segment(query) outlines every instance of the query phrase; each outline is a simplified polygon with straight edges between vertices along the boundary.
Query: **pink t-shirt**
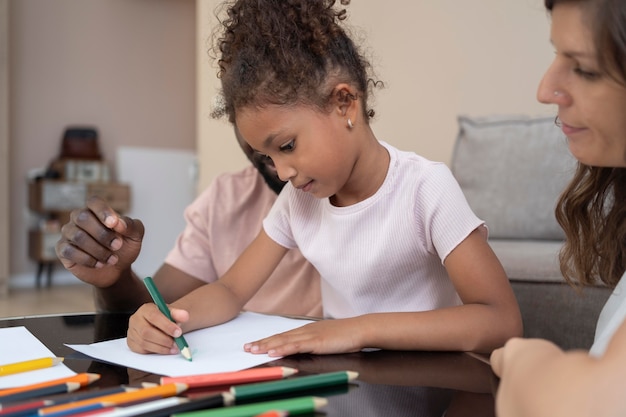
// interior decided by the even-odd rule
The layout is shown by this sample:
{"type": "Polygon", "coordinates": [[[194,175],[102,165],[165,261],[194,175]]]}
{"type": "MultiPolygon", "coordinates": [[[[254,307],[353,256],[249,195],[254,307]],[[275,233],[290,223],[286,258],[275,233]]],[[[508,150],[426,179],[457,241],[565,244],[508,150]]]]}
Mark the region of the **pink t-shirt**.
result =
{"type": "MultiPolygon", "coordinates": [[[[223,275],[261,230],[263,220],[272,206],[277,196],[265,183],[262,177],[254,167],[250,166],[241,171],[219,175],[200,196],[185,209],[186,228],[179,236],[174,247],[166,257],[165,262],[178,269],[205,282],[213,282],[223,275]]],[[[299,250],[293,249],[288,252],[268,280],[245,306],[246,310],[264,313],[298,315],[321,317],[322,313],[319,275],[313,266],[303,258],[299,250]]]]}

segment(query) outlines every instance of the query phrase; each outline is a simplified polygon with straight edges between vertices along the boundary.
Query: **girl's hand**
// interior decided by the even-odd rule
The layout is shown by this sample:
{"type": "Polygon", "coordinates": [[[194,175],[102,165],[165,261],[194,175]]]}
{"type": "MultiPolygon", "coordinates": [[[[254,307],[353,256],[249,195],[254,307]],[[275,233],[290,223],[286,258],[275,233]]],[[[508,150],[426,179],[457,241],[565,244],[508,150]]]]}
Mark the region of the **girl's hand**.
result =
{"type": "MultiPolygon", "coordinates": [[[[175,337],[179,337],[182,333],[181,327],[177,324],[172,322],[163,314],[159,310],[155,304],[151,303],[147,303],[140,307],[129,319],[129,326],[127,334],[127,344],[130,349],[135,352],[145,354],[149,353],[166,354],[176,354],[180,352],[174,340],[175,337]]],[[[185,323],[189,318],[189,313],[184,310],[172,308],[170,312],[172,316],[177,323],[185,323]]]]}
{"type": "Polygon", "coordinates": [[[299,353],[328,354],[348,353],[360,351],[363,347],[360,342],[362,329],[357,318],[337,320],[326,320],[310,323],[298,328],[243,345],[245,351],[256,354],[267,354],[273,357],[286,356],[299,353]]]}

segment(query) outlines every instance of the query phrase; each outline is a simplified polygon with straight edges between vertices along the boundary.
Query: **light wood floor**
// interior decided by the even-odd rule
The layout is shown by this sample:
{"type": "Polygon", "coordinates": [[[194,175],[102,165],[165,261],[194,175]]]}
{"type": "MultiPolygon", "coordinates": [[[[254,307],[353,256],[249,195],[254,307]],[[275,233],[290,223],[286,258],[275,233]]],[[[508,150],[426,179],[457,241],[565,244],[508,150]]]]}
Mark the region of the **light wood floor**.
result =
{"type": "Polygon", "coordinates": [[[52,285],[49,289],[48,287],[36,288],[15,288],[10,290],[8,297],[0,299],[0,318],[66,313],[91,312],[95,311],[92,292],[92,287],[87,284],[74,284],[70,285],[52,285]]]}

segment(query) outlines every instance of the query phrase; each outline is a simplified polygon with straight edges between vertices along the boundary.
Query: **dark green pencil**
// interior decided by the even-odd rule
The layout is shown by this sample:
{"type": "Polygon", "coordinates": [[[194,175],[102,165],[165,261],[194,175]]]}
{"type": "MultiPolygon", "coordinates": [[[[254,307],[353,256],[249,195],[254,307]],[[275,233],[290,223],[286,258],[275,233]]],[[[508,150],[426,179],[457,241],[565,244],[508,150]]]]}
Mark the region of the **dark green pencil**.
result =
{"type": "Polygon", "coordinates": [[[335,372],[319,374],[285,379],[276,381],[256,383],[233,386],[229,390],[235,397],[236,401],[256,399],[269,397],[275,395],[298,392],[322,388],[330,387],[341,384],[346,384],[358,377],[358,373],[350,371],[335,372]]]}
{"type": "MultiPolygon", "coordinates": [[[[154,302],[162,313],[169,319],[173,322],[174,321],[166,304],[151,277],[146,277],[143,281],[149,292],[154,302]]],[[[188,361],[192,361],[192,357],[191,352],[186,341],[182,335],[174,339],[181,353],[188,361]]]]}
{"type": "Polygon", "coordinates": [[[190,412],[177,414],[172,414],[173,417],[252,417],[267,411],[276,410],[287,411],[290,416],[294,415],[311,414],[328,403],[328,399],[317,397],[310,397],[300,397],[281,400],[262,402],[244,405],[238,405],[190,412]]]}

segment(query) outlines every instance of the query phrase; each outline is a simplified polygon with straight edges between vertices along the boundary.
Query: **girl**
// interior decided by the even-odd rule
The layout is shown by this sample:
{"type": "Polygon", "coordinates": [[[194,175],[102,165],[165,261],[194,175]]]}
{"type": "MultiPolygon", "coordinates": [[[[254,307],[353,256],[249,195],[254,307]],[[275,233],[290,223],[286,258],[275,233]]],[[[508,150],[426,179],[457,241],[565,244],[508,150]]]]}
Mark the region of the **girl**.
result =
{"type": "Polygon", "coordinates": [[[580,163],[573,179],[560,198],[556,213],[567,239],[561,254],[561,268],[566,278],[580,284],[590,284],[599,279],[615,289],[601,313],[597,326],[595,340],[590,352],[564,352],[548,341],[514,339],[492,354],[492,368],[501,378],[496,407],[499,416],[611,416],[626,415],[626,398],[623,393],[626,371],[626,282],[624,273],[626,267],[626,117],[626,3],[622,0],[546,0],[545,5],[552,15],[551,39],[556,51],[555,59],[543,78],[538,91],[538,101],[558,105],[559,125],[568,138],[569,149],[580,163]]]}
{"type": "Polygon", "coordinates": [[[490,351],[523,332],[517,303],[502,267],[486,241],[486,228],[469,207],[459,187],[446,166],[400,150],[376,138],[368,122],[373,113],[368,107],[368,64],[340,24],[347,17],[345,9],[335,9],[333,0],[238,0],[229,5],[218,44],[220,73],[225,113],[252,149],[272,160],[280,178],[288,182],[264,222],[263,229],[230,270],[218,282],[204,286],[172,304],[172,313],[181,326],[171,323],[151,305],[144,305],[131,319],[128,337],[129,347],[136,352],[176,353],[172,338],[186,331],[222,323],[235,317],[289,249],[297,247],[321,274],[323,307],[325,320],[245,345],[246,351],[281,356],[304,352],[323,354],[353,352],[365,348],[432,350],[490,351]]]}

